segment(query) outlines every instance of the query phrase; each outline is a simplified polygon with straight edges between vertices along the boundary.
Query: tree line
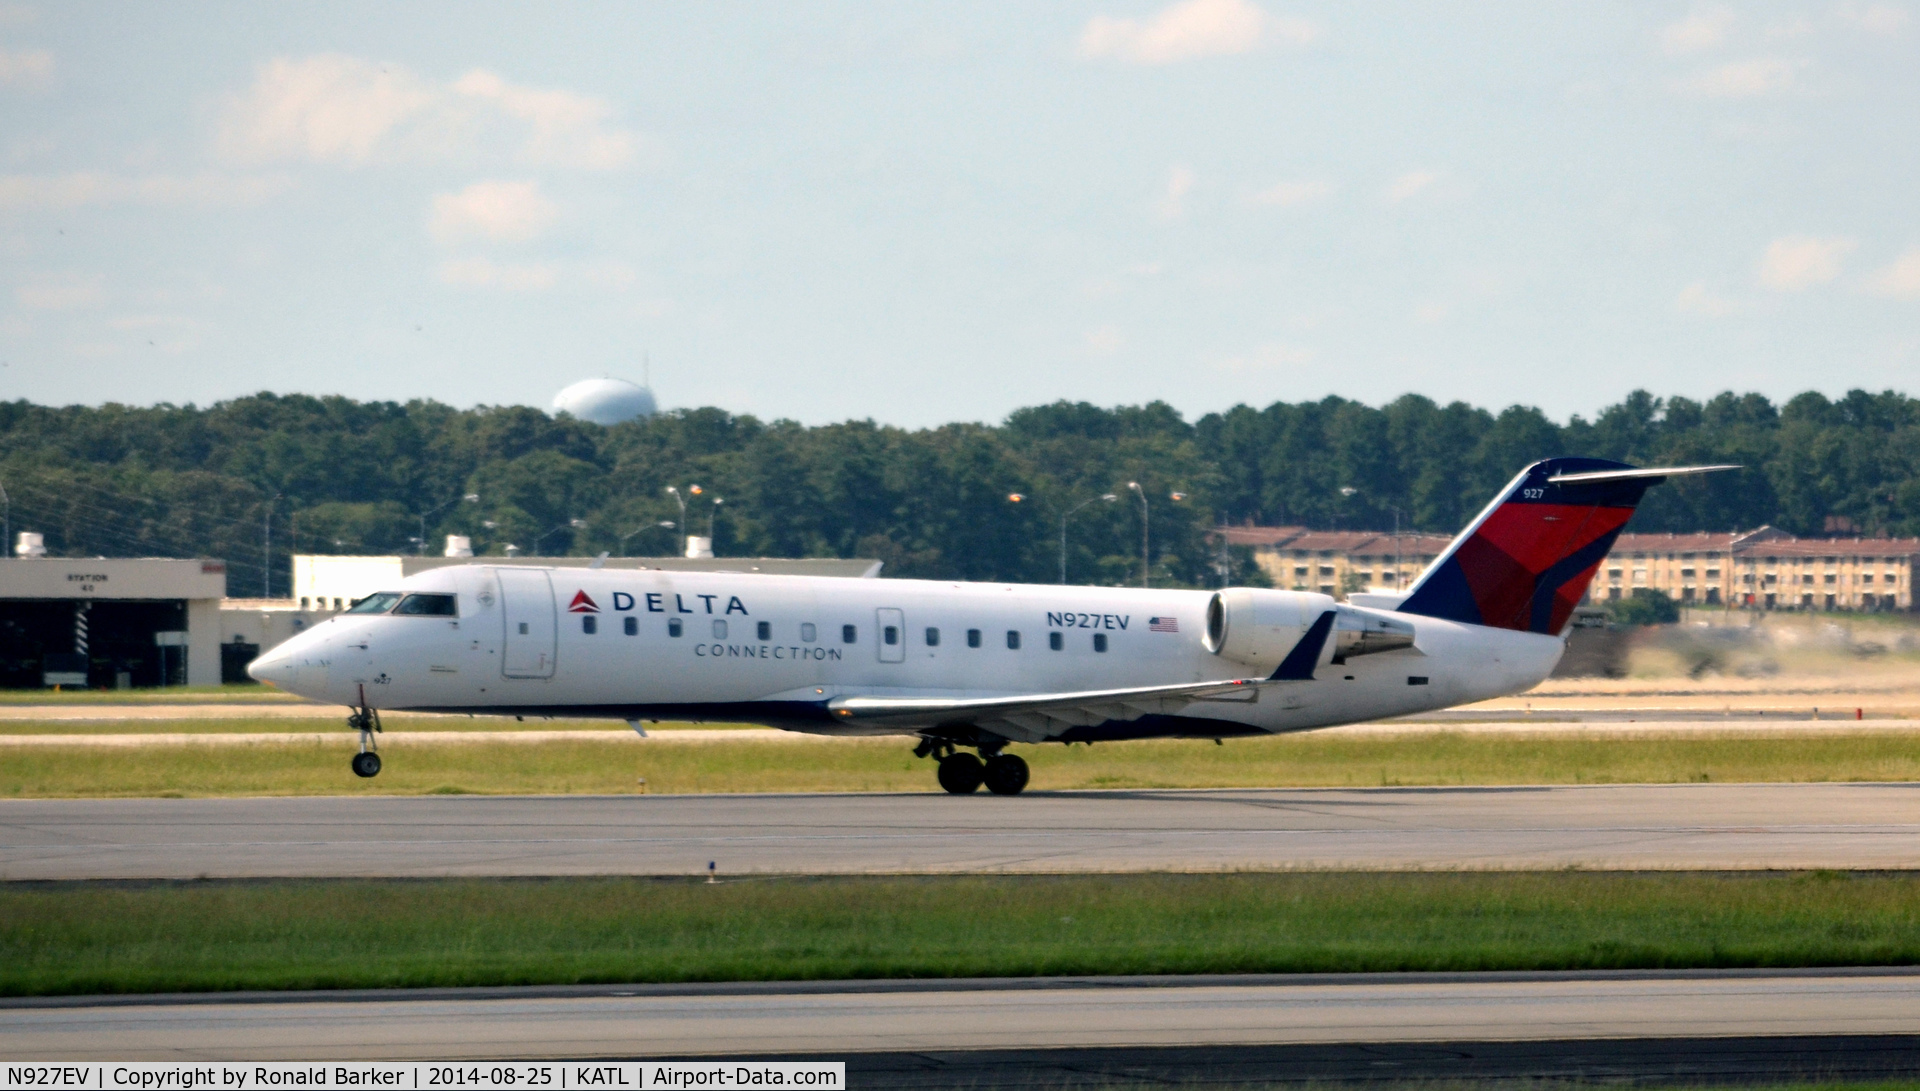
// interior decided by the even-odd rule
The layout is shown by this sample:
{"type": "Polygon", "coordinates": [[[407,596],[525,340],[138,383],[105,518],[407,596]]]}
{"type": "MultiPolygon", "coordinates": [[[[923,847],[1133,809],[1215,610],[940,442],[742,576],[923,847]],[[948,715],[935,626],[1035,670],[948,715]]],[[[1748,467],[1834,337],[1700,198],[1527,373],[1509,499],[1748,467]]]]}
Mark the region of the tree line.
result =
{"type": "Polygon", "coordinates": [[[1679,481],[1649,494],[1634,530],[1734,530],[1769,524],[1806,536],[1837,526],[1867,533],[1920,534],[1920,401],[1897,393],[1802,394],[1778,406],[1759,394],[1725,393],[1704,402],[1638,392],[1588,418],[1557,423],[1535,408],[1487,409],[1407,395],[1379,408],[1340,398],[1229,409],[1190,422],[1164,403],[1106,408],[1070,401],[1019,409],[998,425],[959,423],[912,431],[859,420],[811,427],[700,407],[606,428],[524,407],[457,409],[431,401],[399,403],[264,393],[208,406],[51,406],[0,402],[0,473],[14,530],[41,531],[56,554],[225,557],[235,596],[266,592],[287,593],[289,552],[384,553],[437,548],[443,534],[468,534],[479,553],[657,555],[679,551],[681,533],[712,534],[719,555],[879,557],[893,576],[1049,582],[1058,578],[1061,516],[1069,511],[1066,566],[1072,583],[1138,582],[1144,517],[1155,584],[1197,586],[1259,579],[1247,556],[1222,553],[1205,532],[1221,523],[1455,532],[1525,463],[1554,454],[1599,456],[1642,465],[1731,461],[1747,471],[1679,481]]]}

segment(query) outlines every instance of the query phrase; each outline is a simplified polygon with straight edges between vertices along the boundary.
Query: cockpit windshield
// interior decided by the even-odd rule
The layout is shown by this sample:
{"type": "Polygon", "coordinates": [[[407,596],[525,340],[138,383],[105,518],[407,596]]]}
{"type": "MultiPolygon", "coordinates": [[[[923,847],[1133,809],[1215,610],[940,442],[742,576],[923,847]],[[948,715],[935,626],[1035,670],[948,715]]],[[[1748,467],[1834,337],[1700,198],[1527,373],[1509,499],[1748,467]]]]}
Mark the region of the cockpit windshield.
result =
{"type": "Polygon", "coordinates": [[[387,612],[402,598],[402,594],[397,592],[379,592],[356,601],[346,613],[353,614],[378,614],[387,612]]]}
{"type": "Polygon", "coordinates": [[[455,595],[445,594],[414,593],[407,595],[394,612],[398,615],[425,616],[441,616],[450,617],[457,616],[457,599],[455,595]]]}

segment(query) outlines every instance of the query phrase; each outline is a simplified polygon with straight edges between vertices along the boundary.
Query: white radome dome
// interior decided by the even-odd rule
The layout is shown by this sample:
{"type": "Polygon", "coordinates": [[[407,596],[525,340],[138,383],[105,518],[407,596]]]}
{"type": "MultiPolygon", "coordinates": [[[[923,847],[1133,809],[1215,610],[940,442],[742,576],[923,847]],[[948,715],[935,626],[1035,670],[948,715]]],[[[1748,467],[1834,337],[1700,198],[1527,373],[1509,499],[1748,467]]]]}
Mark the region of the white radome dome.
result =
{"type": "Polygon", "coordinates": [[[565,388],[553,399],[554,412],[565,412],[577,419],[608,426],[654,415],[657,410],[655,398],[648,388],[621,379],[601,378],[580,381],[565,388]]]}

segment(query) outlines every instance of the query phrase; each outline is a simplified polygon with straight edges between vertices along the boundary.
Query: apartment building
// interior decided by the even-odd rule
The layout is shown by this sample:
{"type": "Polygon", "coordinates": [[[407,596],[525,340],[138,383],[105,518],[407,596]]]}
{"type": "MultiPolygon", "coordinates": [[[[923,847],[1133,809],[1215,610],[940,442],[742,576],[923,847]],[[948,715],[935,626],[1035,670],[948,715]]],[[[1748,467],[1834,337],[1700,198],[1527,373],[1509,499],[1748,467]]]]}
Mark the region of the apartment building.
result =
{"type": "Polygon", "coordinates": [[[1315,591],[1335,596],[1368,588],[1391,591],[1402,589],[1446,547],[1450,537],[1409,532],[1396,535],[1369,531],[1312,531],[1302,527],[1241,527],[1221,527],[1215,533],[1230,545],[1252,547],[1254,559],[1276,588],[1315,591]]]}
{"type": "Polygon", "coordinates": [[[1621,534],[1590,590],[1590,600],[1626,598],[1637,586],[1658,590],[1684,604],[1775,610],[1913,610],[1913,583],[1920,570],[1920,539],[1856,538],[1800,539],[1768,526],[1742,534],[1621,534]]]}
{"type": "MultiPolygon", "coordinates": [[[[1683,604],[1771,610],[1914,610],[1914,580],[1920,576],[1920,539],[1854,538],[1799,539],[1769,526],[1743,533],[1621,534],[1589,588],[1589,603],[1630,597],[1636,588],[1656,589],[1683,604]]],[[[1449,537],[1414,533],[1396,535],[1357,531],[1312,531],[1302,527],[1222,527],[1215,533],[1229,544],[1248,547],[1275,587],[1339,595],[1368,588],[1384,591],[1404,589],[1448,545],[1449,537]]]]}

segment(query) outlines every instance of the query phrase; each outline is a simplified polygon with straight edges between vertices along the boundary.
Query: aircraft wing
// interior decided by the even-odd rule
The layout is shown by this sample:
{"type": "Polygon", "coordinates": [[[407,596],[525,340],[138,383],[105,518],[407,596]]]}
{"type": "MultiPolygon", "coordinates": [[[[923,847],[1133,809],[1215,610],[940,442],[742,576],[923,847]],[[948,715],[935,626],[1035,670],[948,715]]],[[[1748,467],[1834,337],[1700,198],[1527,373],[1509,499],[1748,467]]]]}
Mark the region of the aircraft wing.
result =
{"type": "Polygon", "coordinates": [[[840,721],[911,728],[970,723],[1021,742],[1041,742],[1076,726],[1092,726],[1111,721],[1127,721],[1154,714],[1175,714],[1197,702],[1257,702],[1261,688],[1277,683],[1263,679],[1234,679],[1212,682],[1076,692],[965,699],[861,696],[837,697],[828,703],[829,712],[840,721]]]}

